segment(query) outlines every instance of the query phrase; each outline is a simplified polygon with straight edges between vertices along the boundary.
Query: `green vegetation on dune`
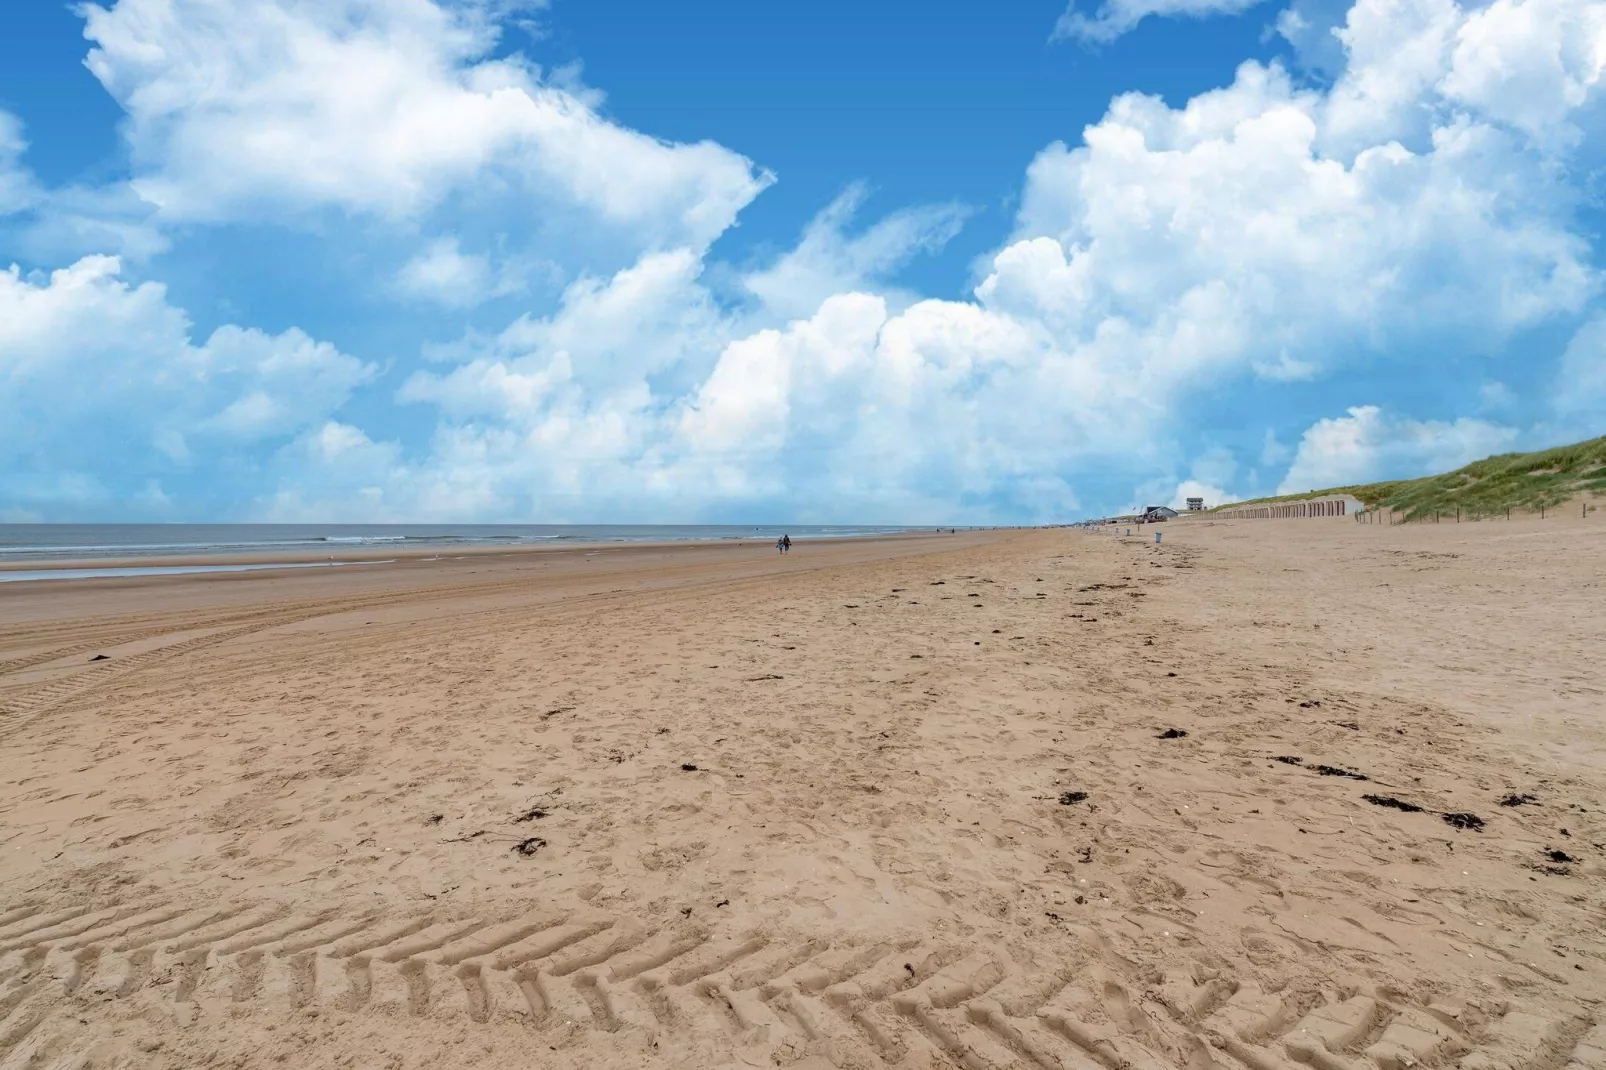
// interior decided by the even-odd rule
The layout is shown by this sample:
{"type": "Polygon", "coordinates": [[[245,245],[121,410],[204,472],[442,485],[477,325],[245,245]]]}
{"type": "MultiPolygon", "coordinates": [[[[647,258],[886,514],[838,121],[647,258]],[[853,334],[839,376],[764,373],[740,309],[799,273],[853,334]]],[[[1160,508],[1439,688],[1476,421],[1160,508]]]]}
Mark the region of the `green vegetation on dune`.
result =
{"type": "Polygon", "coordinates": [[[1449,473],[1413,479],[1328,488],[1311,493],[1262,498],[1217,507],[1221,508],[1299,500],[1315,496],[1352,495],[1370,508],[1383,507],[1406,515],[1407,519],[1460,510],[1471,515],[1490,515],[1519,510],[1533,511],[1557,505],[1583,493],[1606,493],[1606,436],[1588,441],[1536,452],[1503,454],[1477,461],[1449,473]]]}

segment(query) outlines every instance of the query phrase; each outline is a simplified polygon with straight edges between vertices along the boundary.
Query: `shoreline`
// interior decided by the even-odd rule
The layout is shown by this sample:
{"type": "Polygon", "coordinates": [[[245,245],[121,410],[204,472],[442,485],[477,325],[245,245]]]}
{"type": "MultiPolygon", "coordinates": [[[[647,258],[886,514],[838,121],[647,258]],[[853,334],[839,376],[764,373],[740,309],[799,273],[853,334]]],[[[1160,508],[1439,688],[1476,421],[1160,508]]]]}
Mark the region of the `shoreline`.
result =
{"type": "MultiPolygon", "coordinates": [[[[241,550],[237,552],[198,552],[151,555],[47,557],[25,560],[0,560],[0,572],[106,570],[110,579],[114,570],[137,568],[177,568],[192,569],[208,566],[290,567],[299,565],[412,564],[470,558],[608,552],[660,552],[678,548],[773,549],[774,539],[749,537],[628,541],[567,539],[552,543],[505,545],[479,543],[464,545],[438,544],[413,546],[382,544],[357,548],[288,550],[241,550]]],[[[890,541],[954,536],[947,530],[913,529],[905,531],[859,535],[827,536],[802,536],[794,539],[794,545],[815,546],[846,544],[869,544],[890,541]]],[[[215,573],[189,571],[170,575],[202,575],[215,573]]],[[[961,529],[961,533],[985,529],[961,529]]]]}

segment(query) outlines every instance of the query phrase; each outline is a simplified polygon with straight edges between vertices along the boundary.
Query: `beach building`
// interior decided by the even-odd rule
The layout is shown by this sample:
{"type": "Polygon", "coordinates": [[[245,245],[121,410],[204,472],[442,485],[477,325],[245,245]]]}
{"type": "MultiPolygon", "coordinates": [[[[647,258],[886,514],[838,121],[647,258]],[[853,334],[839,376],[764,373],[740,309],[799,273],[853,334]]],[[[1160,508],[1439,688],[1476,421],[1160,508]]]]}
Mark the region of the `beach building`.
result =
{"type": "Polygon", "coordinates": [[[1188,512],[1198,512],[1203,511],[1205,506],[1203,497],[1191,497],[1186,500],[1186,507],[1188,512]]]}

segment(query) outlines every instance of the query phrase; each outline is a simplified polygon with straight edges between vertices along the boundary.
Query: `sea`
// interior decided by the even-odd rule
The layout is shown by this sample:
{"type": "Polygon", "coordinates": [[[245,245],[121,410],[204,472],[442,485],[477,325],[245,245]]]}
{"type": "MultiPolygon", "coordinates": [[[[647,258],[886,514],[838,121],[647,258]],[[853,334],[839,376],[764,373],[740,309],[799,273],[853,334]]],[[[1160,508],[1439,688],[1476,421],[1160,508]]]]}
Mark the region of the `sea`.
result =
{"type": "Polygon", "coordinates": [[[787,533],[794,540],[863,537],[936,529],[872,525],[516,525],[265,524],[0,524],[0,567],[0,580],[82,578],[88,575],[134,575],[247,570],[273,566],[233,564],[20,570],[18,565],[70,560],[86,564],[96,558],[117,559],[178,556],[199,557],[273,553],[324,552],[337,562],[341,551],[428,548],[444,551],[462,547],[740,540],[774,540],[787,533]]]}

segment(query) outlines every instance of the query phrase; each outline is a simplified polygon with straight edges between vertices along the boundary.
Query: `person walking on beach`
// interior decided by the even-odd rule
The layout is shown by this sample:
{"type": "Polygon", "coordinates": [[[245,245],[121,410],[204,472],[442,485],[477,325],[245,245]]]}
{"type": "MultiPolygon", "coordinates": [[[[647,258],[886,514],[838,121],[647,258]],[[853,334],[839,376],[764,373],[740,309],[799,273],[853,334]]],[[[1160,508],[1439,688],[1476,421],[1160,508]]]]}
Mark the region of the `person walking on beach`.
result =
{"type": "Polygon", "coordinates": [[[776,547],[778,554],[784,554],[785,550],[784,541],[784,536],[777,539],[776,547]]]}
{"type": "Polygon", "coordinates": [[[783,554],[789,554],[791,543],[789,534],[783,534],[782,541],[782,550],[783,554]]]}

